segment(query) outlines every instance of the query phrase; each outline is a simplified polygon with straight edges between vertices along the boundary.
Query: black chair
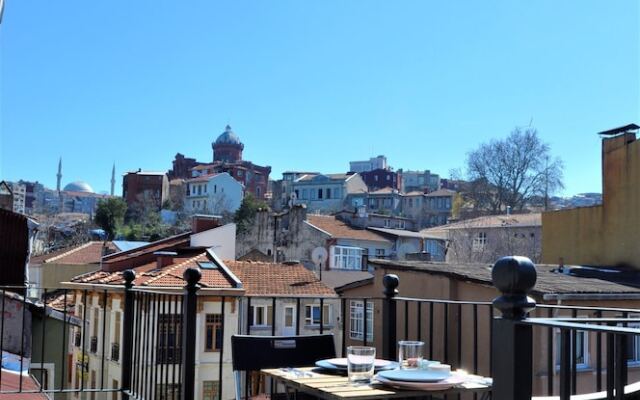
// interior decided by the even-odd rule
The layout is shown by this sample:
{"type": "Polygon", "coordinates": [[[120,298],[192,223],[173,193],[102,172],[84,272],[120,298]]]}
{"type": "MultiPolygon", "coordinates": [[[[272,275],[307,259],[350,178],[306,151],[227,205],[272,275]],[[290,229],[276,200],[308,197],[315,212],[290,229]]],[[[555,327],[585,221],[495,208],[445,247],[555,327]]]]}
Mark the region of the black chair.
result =
{"type": "Polygon", "coordinates": [[[333,333],[320,335],[298,336],[265,336],[243,335],[233,335],[231,339],[232,351],[232,361],[236,387],[236,400],[241,400],[241,372],[261,371],[260,369],[313,366],[318,360],[336,357],[333,333]]]}

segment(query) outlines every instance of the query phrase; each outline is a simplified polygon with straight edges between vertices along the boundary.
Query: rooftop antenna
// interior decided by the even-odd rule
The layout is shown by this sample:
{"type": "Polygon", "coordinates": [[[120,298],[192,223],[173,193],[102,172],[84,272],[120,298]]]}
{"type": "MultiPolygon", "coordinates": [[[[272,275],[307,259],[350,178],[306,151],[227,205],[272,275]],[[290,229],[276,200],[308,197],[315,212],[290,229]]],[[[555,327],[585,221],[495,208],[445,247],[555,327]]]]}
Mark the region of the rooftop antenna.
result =
{"type": "Polygon", "coordinates": [[[322,273],[323,265],[326,261],[328,257],[328,255],[327,250],[323,247],[317,247],[313,249],[311,257],[314,264],[315,264],[319,271],[319,279],[321,282],[322,278],[322,273]]]}

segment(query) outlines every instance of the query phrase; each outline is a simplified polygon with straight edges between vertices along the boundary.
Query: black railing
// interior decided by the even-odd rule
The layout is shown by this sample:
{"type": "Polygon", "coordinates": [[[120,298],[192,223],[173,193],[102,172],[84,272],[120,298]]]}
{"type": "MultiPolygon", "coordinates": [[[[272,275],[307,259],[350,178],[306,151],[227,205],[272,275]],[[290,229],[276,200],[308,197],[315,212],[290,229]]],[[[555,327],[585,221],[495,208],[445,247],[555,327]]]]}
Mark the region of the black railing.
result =
{"type": "MultiPolygon", "coordinates": [[[[536,282],[529,264],[521,259],[503,259],[494,266],[495,285],[504,295],[491,302],[400,297],[398,276],[384,275],[382,297],[328,298],[289,297],[244,297],[231,293],[215,295],[213,314],[205,314],[208,306],[198,295],[199,271],[187,270],[184,292],[134,287],[135,276],[132,271],[124,271],[125,288],[43,290],[35,300],[11,293],[10,289],[2,289],[2,324],[0,328],[0,348],[16,353],[22,370],[30,369],[27,363],[56,363],[55,382],[32,382],[31,377],[20,375],[18,389],[3,389],[0,370],[0,393],[120,392],[123,399],[190,399],[198,397],[196,391],[203,383],[194,382],[196,351],[219,364],[217,381],[206,390],[218,390],[218,398],[228,398],[234,384],[225,380],[224,370],[230,367],[224,338],[234,333],[278,335],[333,332],[337,337],[338,354],[344,354],[348,344],[375,345],[384,358],[395,359],[397,340],[418,339],[426,342],[425,356],[477,374],[494,377],[494,399],[529,399],[533,395],[560,395],[563,400],[573,393],[604,390],[602,398],[621,398],[629,374],[627,366],[631,355],[640,363],[640,341],[633,339],[640,331],[631,327],[640,321],[629,317],[640,312],[634,309],[536,304],[526,296],[536,282]],[[584,382],[581,370],[586,361],[580,349],[584,342],[583,331],[596,339],[595,355],[589,362],[592,391],[584,382]],[[120,362],[122,369],[120,380],[115,382],[106,379],[106,343],[111,343],[111,360],[120,362]],[[5,343],[5,330],[17,328],[17,340],[5,343]],[[121,310],[112,310],[111,292],[122,299],[121,310]],[[101,318],[88,318],[96,310],[86,308],[90,304],[101,304],[101,318]],[[224,325],[232,311],[238,316],[239,326],[224,325]],[[197,333],[195,323],[199,311],[206,330],[197,333]],[[46,347],[61,347],[53,361],[46,347]],[[116,333],[119,344],[110,335],[122,323],[122,333],[116,333]],[[3,320],[8,314],[17,317],[16,321],[3,320]],[[29,320],[26,313],[32,313],[31,329],[27,329],[29,320]],[[87,331],[99,335],[88,338],[87,331]],[[26,331],[32,332],[30,344],[26,331]]],[[[243,376],[243,396],[249,397],[264,386],[259,377],[243,376]]],[[[43,372],[39,380],[49,379],[43,372]]]]}

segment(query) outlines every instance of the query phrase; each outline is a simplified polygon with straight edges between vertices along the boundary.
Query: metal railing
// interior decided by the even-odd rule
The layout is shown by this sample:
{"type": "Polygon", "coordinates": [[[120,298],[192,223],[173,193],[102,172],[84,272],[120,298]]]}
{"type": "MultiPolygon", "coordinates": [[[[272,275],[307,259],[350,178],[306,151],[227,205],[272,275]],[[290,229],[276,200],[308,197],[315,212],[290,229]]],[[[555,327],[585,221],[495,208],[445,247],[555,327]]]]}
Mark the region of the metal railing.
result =
{"type": "MultiPolygon", "coordinates": [[[[290,334],[334,332],[339,337],[337,354],[344,354],[348,344],[376,345],[383,358],[395,359],[398,339],[416,339],[426,341],[425,357],[439,360],[470,372],[494,377],[494,400],[530,399],[534,393],[534,383],[541,387],[535,395],[559,395],[563,400],[578,392],[580,369],[580,332],[590,332],[596,341],[594,358],[591,363],[595,391],[605,390],[601,398],[623,398],[623,389],[628,383],[628,362],[632,338],[640,332],[628,325],[640,324],[640,319],[629,318],[640,310],[620,308],[537,304],[526,296],[536,282],[527,263],[516,258],[499,260],[493,268],[502,269],[502,279],[493,283],[503,295],[491,302],[402,297],[398,291],[399,279],[394,275],[384,275],[382,296],[332,299],[303,297],[242,297],[234,294],[216,295],[217,310],[210,337],[199,341],[196,326],[200,272],[194,269],[186,270],[184,293],[156,291],[134,286],[135,274],[131,271],[124,271],[125,288],[43,290],[36,299],[13,294],[9,288],[2,289],[0,337],[0,348],[20,355],[15,360],[21,370],[29,370],[29,363],[56,363],[55,382],[32,383],[31,377],[20,375],[17,388],[4,389],[0,370],[0,393],[36,393],[120,392],[123,399],[197,399],[195,377],[197,342],[216,354],[218,365],[223,366],[228,353],[224,338],[234,333],[277,335],[285,312],[291,312],[290,334]],[[122,332],[113,343],[111,326],[121,326],[112,320],[110,293],[121,299],[122,332]],[[119,382],[108,382],[108,359],[119,362],[121,373],[119,382]],[[237,313],[239,326],[224,325],[229,312],[237,313]],[[87,304],[100,304],[101,313],[88,312],[87,304]],[[17,332],[10,344],[6,341],[10,328],[17,332]],[[48,349],[61,348],[52,361],[48,349]],[[74,359],[73,374],[69,370],[69,356],[74,359]],[[270,314],[256,315],[259,306],[270,314]],[[105,349],[106,343],[111,343],[110,359],[105,349]],[[88,337],[89,327],[100,336],[88,337]],[[334,304],[327,319],[325,307],[334,304]],[[6,319],[8,314],[18,319],[14,322],[6,319]],[[294,311],[285,311],[285,301],[294,311]]],[[[251,396],[259,386],[250,375],[243,378],[244,396],[251,396]]],[[[231,382],[225,381],[221,367],[217,377],[218,398],[223,399],[223,391],[231,382]]]]}

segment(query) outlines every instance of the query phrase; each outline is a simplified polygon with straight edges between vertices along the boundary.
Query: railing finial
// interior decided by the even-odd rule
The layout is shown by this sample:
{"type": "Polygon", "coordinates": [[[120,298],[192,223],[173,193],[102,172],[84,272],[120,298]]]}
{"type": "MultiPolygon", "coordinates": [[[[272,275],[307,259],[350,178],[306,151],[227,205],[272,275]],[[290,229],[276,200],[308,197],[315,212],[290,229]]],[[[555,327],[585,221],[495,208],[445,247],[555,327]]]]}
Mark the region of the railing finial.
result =
{"type": "Polygon", "coordinates": [[[135,280],[136,276],[135,272],[131,269],[130,269],[123,271],[123,277],[125,281],[125,286],[130,289],[133,285],[133,281],[135,280]]]}
{"type": "Polygon", "coordinates": [[[495,263],[492,269],[492,279],[494,286],[503,294],[493,301],[493,305],[502,312],[503,318],[514,319],[521,319],[525,318],[528,312],[535,308],[536,302],[527,295],[535,285],[537,277],[535,266],[529,258],[517,256],[502,257],[495,263]]]}
{"type": "Polygon", "coordinates": [[[184,271],[183,276],[184,280],[187,282],[187,286],[192,287],[198,284],[198,283],[201,279],[202,275],[199,269],[193,268],[188,268],[184,271]]]}
{"type": "Polygon", "coordinates": [[[393,274],[386,274],[383,278],[384,293],[386,297],[390,298],[391,297],[395,297],[398,293],[397,287],[399,286],[399,279],[397,275],[393,274]]]}

